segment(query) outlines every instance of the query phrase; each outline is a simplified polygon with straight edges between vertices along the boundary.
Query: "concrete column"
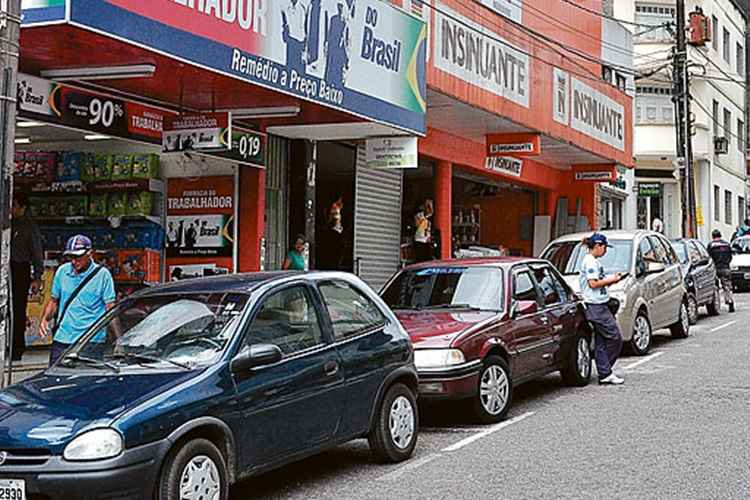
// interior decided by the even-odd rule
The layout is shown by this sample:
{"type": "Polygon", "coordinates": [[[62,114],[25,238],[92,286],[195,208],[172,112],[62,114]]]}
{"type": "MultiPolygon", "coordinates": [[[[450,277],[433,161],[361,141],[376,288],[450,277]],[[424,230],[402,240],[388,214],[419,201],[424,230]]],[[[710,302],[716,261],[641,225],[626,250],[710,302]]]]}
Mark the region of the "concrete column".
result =
{"type": "Polygon", "coordinates": [[[436,228],[440,230],[440,237],[441,259],[446,259],[451,258],[452,254],[452,163],[445,161],[439,161],[436,166],[434,174],[435,209],[434,224],[436,228]]]}
{"type": "Polygon", "coordinates": [[[239,223],[238,246],[238,267],[240,272],[252,272],[260,270],[260,246],[265,230],[265,170],[251,167],[241,166],[240,171],[240,184],[238,206],[239,223]]]}

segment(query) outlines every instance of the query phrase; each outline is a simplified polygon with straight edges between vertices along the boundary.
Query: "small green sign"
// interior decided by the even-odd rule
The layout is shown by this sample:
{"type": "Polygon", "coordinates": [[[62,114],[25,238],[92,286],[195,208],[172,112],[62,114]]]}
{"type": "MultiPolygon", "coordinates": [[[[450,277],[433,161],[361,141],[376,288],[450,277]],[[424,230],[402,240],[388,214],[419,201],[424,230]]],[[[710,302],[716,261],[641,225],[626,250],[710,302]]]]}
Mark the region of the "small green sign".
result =
{"type": "Polygon", "coordinates": [[[662,197],[662,184],[657,182],[649,182],[647,183],[638,183],[638,197],[662,197]]]}

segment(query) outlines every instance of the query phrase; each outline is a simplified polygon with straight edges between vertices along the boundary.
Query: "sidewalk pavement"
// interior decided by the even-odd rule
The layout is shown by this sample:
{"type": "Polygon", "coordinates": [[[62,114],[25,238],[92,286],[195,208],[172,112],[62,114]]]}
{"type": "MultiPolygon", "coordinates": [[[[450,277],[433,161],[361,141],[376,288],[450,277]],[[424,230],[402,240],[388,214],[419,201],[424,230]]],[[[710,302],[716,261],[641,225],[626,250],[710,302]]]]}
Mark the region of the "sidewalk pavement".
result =
{"type": "Polygon", "coordinates": [[[30,349],[25,352],[21,361],[16,361],[12,363],[12,383],[14,384],[26,379],[47,368],[49,357],[49,349],[30,349]]]}

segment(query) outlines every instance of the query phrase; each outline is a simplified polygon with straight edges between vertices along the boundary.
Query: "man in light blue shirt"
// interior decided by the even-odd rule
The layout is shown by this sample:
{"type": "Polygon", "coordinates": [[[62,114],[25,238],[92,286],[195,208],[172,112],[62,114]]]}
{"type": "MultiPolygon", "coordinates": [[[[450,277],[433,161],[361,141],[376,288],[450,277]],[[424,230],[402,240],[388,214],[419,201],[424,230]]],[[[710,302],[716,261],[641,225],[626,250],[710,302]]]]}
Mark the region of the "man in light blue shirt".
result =
{"type": "Polygon", "coordinates": [[[58,268],[53,280],[50,300],[46,307],[40,327],[41,335],[45,337],[50,334],[49,321],[67,306],[64,317],[57,317],[58,327],[54,335],[50,359],[50,366],[97,321],[114,305],[116,298],[112,276],[108,270],[93,262],[92,257],[92,242],[87,236],[77,235],[68,240],[64,254],[71,258],[71,262],[64,264],[58,268]],[[72,294],[87,277],[96,273],[84,286],[68,305],[72,294]]]}

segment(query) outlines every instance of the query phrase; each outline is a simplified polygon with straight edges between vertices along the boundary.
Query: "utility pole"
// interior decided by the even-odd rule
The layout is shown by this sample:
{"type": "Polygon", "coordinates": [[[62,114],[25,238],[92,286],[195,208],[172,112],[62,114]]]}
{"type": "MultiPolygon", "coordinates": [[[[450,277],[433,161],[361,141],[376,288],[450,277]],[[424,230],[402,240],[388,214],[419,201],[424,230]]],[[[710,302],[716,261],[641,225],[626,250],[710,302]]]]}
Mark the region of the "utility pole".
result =
{"type": "Polygon", "coordinates": [[[3,375],[0,381],[0,386],[4,387],[11,380],[6,381],[6,365],[8,361],[4,349],[9,346],[12,333],[10,327],[11,308],[10,283],[10,241],[11,237],[10,220],[10,213],[12,198],[12,178],[14,162],[17,82],[20,32],[21,0],[0,0],[0,57],[2,73],[0,77],[0,280],[0,347],[0,364],[3,369],[3,375]]]}
{"type": "Polygon", "coordinates": [[[680,175],[682,199],[682,233],[684,237],[695,238],[695,196],[694,192],[692,152],[692,119],[690,113],[689,79],[688,75],[685,10],[685,0],[676,0],[676,44],[673,55],[673,101],[675,105],[676,159],[675,163],[679,170],[680,175]]]}

